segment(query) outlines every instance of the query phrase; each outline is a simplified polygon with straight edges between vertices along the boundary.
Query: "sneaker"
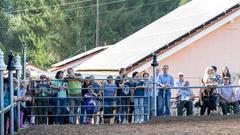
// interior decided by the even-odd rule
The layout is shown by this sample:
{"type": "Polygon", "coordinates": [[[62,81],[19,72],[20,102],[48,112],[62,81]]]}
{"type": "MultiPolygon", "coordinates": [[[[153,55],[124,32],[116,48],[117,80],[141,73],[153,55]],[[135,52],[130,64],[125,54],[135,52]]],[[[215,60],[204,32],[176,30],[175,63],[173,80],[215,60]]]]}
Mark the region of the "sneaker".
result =
{"type": "Polygon", "coordinates": [[[219,115],[221,114],[217,111],[212,111],[211,110],[210,115],[219,115]]]}
{"type": "Polygon", "coordinates": [[[21,129],[25,129],[29,127],[29,125],[28,124],[24,124],[21,128],[21,129]]]}
{"type": "Polygon", "coordinates": [[[129,122],[125,120],[121,123],[126,124],[129,122]]]}

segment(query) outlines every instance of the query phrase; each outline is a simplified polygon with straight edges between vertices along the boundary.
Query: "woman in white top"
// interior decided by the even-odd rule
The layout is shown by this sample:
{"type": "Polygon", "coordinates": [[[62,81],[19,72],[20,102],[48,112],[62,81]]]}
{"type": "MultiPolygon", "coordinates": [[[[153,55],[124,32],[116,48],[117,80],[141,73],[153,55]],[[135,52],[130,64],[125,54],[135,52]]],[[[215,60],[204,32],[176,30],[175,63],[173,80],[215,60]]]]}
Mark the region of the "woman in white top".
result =
{"type": "Polygon", "coordinates": [[[211,76],[212,74],[211,70],[214,68],[210,67],[207,67],[205,70],[202,80],[202,83],[205,84],[206,84],[208,80],[211,76]]]}

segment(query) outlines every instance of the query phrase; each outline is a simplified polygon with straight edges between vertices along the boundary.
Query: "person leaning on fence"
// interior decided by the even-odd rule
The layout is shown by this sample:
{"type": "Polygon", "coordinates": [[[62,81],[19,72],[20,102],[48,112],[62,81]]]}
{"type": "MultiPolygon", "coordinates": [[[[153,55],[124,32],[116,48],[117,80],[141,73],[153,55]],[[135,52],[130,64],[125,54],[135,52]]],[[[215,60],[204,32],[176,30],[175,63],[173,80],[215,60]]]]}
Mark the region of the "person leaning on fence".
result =
{"type": "MultiPolygon", "coordinates": [[[[96,112],[94,112],[94,114],[98,114],[99,113],[100,115],[100,99],[101,93],[100,86],[95,80],[95,76],[91,75],[89,76],[90,78],[90,83],[92,86],[94,91],[97,95],[96,102],[96,112]]],[[[99,115],[95,115],[93,116],[94,118],[94,124],[97,124],[98,120],[99,117],[100,119],[99,115]]]]}
{"type": "Polygon", "coordinates": [[[89,78],[88,76],[84,78],[84,82],[82,88],[82,97],[84,97],[82,100],[81,101],[80,117],[80,124],[84,124],[85,120],[84,121],[85,115],[86,112],[88,111],[86,110],[87,108],[86,100],[84,96],[85,96],[86,92],[87,94],[89,90],[88,91],[88,87],[91,85],[90,76],[89,78]]]}
{"type": "MultiPolygon", "coordinates": [[[[20,112],[21,110],[20,115],[20,128],[23,128],[27,127],[27,124],[24,123],[28,120],[27,119],[28,111],[26,107],[26,102],[21,102],[20,105],[20,112]]],[[[26,88],[26,84],[23,80],[20,84],[20,88],[18,92],[19,97],[24,98],[26,95],[26,90],[27,92],[26,88]]]]}
{"type": "MultiPolygon", "coordinates": [[[[13,102],[24,101],[30,101],[33,99],[30,97],[25,97],[27,96],[19,97],[17,95],[17,93],[18,89],[17,89],[19,81],[15,78],[13,78],[13,89],[14,93],[13,102]]],[[[10,88],[8,83],[8,79],[5,79],[4,77],[4,108],[8,107],[10,104],[10,88]]],[[[7,121],[10,121],[10,110],[6,112],[5,111],[4,118],[4,130],[6,134],[9,134],[9,131],[7,127],[9,127],[9,125],[7,125],[7,121]]],[[[14,131],[18,130],[17,129],[17,111],[15,106],[14,108],[14,131]]]]}
{"type": "Polygon", "coordinates": [[[46,75],[41,75],[40,78],[40,82],[37,84],[35,92],[36,98],[35,103],[36,101],[36,108],[37,106],[36,111],[38,116],[39,115],[38,117],[37,115],[37,123],[40,124],[47,124],[47,119],[46,115],[48,115],[48,109],[49,103],[47,97],[51,94],[50,89],[50,85],[48,81],[47,83],[47,79],[46,75]]]}
{"type": "Polygon", "coordinates": [[[49,96],[48,103],[49,101],[48,115],[52,115],[48,117],[48,124],[58,124],[58,117],[57,115],[58,111],[57,111],[58,109],[57,104],[58,100],[57,96],[58,90],[54,89],[53,87],[53,83],[52,83],[53,81],[49,78],[47,78],[48,81],[50,85],[50,93],[52,93],[47,96],[49,96]]]}
{"type": "Polygon", "coordinates": [[[67,73],[68,73],[66,77],[65,78],[68,84],[69,89],[68,90],[69,98],[68,103],[69,101],[69,110],[70,108],[69,115],[70,113],[69,122],[71,124],[76,124],[77,118],[79,117],[75,116],[78,114],[78,109],[80,106],[82,98],[82,87],[83,79],[81,75],[77,75],[75,74],[73,69],[72,68],[68,68],[70,69],[67,69],[67,73]]]}
{"type": "Polygon", "coordinates": [[[201,108],[200,111],[200,115],[204,115],[207,108],[207,114],[209,115],[211,113],[216,113],[217,109],[217,101],[218,97],[217,92],[215,87],[217,83],[215,82],[215,78],[211,78],[211,76],[206,82],[205,84],[204,82],[204,86],[207,86],[207,88],[200,89],[200,93],[199,98],[201,100],[199,100],[201,108]]]}
{"type": "Polygon", "coordinates": [[[109,125],[110,121],[110,120],[113,116],[113,112],[114,100],[115,100],[117,87],[113,80],[113,76],[109,75],[107,78],[107,80],[103,85],[103,97],[104,113],[104,123],[108,123],[109,125]]]}
{"type": "Polygon", "coordinates": [[[128,117],[130,102],[130,90],[131,84],[130,84],[126,73],[125,75],[121,76],[123,77],[119,87],[121,88],[120,96],[121,96],[120,104],[118,104],[122,106],[120,106],[121,110],[121,123],[128,123],[128,117]]]}
{"type": "MultiPolygon", "coordinates": [[[[178,89],[177,94],[178,101],[177,102],[178,116],[182,116],[183,115],[183,111],[185,107],[186,109],[187,112],[186,113],[189,117],[189,115],[193,115],[193,102],[195,98],[194,94],[192,90],[193,89],[187,88],[180,88],[182,89],[178,89]]],[[[190,86],[190,85],[189,81],[184,81],[184,85],[182,86],[186,87],[190,86]]]]}
{"type": "Polygon", "coordinates": [[[93,124],[92,122],[93,114],[94,114],[98,111],[96,102],[97,98],[97,94],[95,93],[92,85],[90,85],[87,87],[87,91],[84,95],[84,100],[86,108],[86,115],[87,113],[86,120],[86,124],[93,124]]]}
{"type": "Polygon", "coordinates": [[[174,85],[174,81],[172,76],[168,73],[169,67],[168,65],[164,65],[162,69],[163,70],[163,74],[160,74],[158,81],[158,83],[161,88],[159,89],[158,96],[158,109],[157,114],[158,116],[162,116],[167,115],[165,116],[170,116],[170,110],[171,102],[170,104],[171,95],[171,91],[169,87],[173,87],[174,85]],[[165,113],[164,112],[164,104],[166,108],[165,113]]]}
{"type": "MultiPolygon", "coordinates": [[[[7,78],[5,79],[4,80],[4,87],[5,85],[4,92],[4,108],[5,108],[10,105],[10,90],[8,80],[8,78],[7,78]]],[[[5,111],[4,118],[4,125],[5,133],[8,134],[9,134],[9,131],[7,127],[9,127],[9,123],[7,126],[7,121],[10,121],[10,110],[6,112],[5,111]]],[[[16,125],[15,121],[14,120],[15,125],[14,123],[14,128],[16,128],[15,124],[16,125]]]]}
{"type": "Polygon", "coordinates": [[[132,73],[132,78],[129,78],[129,81],[128,81],[130,85],[130,90],[131,94],[130,101],[129,113],[128,122],[129,123],[133,122],[133,118],[134,108],[134,94],[135,86],[137,82],[138,72],[136,71],[132,73]]]}
{"type": "Polygon", "coordinates": [[[152,115],[151,113],[153,109],[153,105],[152,101],[153,97],[153,84],[150,79],[149,76],[150,75],[146,72],[143,73],[143,78],[145,83],[144,98],[144,121],[148,121],[150,119],[152,115]]]}
{"type": "MultiPolygon", "coordinates": [[[[237,100],[236,102],[236,97],[235,92],[232,87],[228,87],[224,88],[219,88],[218,90],[219,98],[220,96],[219,104],[222,108],[222,111],[224,115],[225,115],[231,111],[235,112],[234,113],[234,114],[238,114],[239,110],[239,105],[237,100]]],[[[224,86],[232,86],[228,83],[230,83],[230,79],[229,77],[225,77],[224,76],[223,81],[224,86]]]]}
{"type": "Polygon", "coordinates": [[[135,84],[134,97],[134,110],[135,116],[134,114],[135,123],[143,123],[144,121],[144,107],[143,105],[144,101],[144,97],[145,83],[142,77],[141,77],[138,73],[136,77],[137,81],[135,84]]]}
{"type": "Polygon", "coordinates": [[[124,75],[126,75],[126,69],[124,68],[120,68],[119,73],[119,77],[118,75],[115,79],[115,83],[117,86],[117,92],[116,97],[117,95],[116,102],[116,106],[117,104],[116,110],[115,123],[117,123],[117,124],[121,122],[121,117],[120,113],[122,112],[121,108],[122,110],[121,104],[121,100],[120,95],[121,97],[122,88],[120,86],[124,75]]]}
{"type": "MultiPolygon", "coordinates": [[[[37,83],[35,82],[37,81],[33,81],[31,77],[31,72],[32,71],[28,70],[26,72],[26,78],[27,79],[23,80],[26,86],[26,91],[27,89],[26,94],[28,96],[35,97],[35,88],[37,83]]],[[[34,124],[35,124],[35,116],[32,115],[33,114],[35,113],[36,108],[33,108],[33,107],[35,103],[34,99],[33,98],[32,102],[26,102],[26,106],[28,114],[29,117],[31,115],[33,116],[27,118],[29,123],[34,124]]]]}
{"type": "MultiPolygon", "coordinates": [[[[4,108],[10,105],[10,90],[8,86],[8,79],[6,78],[4,78],[4,108]]],[[[4,130],[5,132],[3,133],[9,134],[9,130],[6,128],[10,126],[7,126],[7,121],[9,121],[10,117],[10,111],[6,111],[8,112],[5,112],[4,117],[4,130]]]]}
{"type": "Polygon", "coordinates": [[[63,79],[64,72],[62,71],[58,71],[55,76],[56,80],[52,81],[52,83],[51,87],[57,91],[56,95],[57,99],[57,108],[54,108],[56,113],[53,115],[57,115],[55,120],[56,123],[54,124],[64,124],[64,122],[65,116],[62,116],[67,114],[67,93],[68,87],[67,83],[63,79]]]}

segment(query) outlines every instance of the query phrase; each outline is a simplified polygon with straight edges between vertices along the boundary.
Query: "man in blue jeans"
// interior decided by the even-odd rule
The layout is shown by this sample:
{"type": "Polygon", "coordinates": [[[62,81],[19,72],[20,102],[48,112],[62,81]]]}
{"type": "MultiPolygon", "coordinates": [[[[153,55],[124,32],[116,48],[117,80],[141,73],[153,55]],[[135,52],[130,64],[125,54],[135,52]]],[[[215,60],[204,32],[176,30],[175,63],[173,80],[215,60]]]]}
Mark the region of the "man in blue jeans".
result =
{"type": "Polygon", "coordinates": [[[168,65],[164,65],[162,69],[163,70],[163,74],[160,74],[158,81],[159,86],[163,88],[161,88],[159,89],[158,96],[158,108],[157,115],[160,116],[169,116],[170,114],[170,103],[171,95],[171,91],[169,87],[173,87],[174,85],[174,81],[172,76],[168,74],[169,67],[168,65]],[[164,114],[164,111],[164,104],[166,109],[164,114]]]}

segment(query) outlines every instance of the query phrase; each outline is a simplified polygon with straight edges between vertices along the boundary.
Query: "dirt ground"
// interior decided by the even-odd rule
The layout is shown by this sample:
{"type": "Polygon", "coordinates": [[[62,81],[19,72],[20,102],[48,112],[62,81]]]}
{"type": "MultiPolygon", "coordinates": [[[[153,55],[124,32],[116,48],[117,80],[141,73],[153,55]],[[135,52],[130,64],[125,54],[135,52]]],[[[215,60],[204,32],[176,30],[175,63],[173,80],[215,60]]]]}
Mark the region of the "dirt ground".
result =
{"type": "Polygon", "coordinates": [[[128,124],[96,125],[40,125],[32,126],[29,128],[21,131],[16,134],[19,135],[162,135],[164,134],[175,135],[224,135],[228,134],[235,135],[240,135],[240,115],[236,115],[232,116],[207,116],[181,117],[155,118],[150,122],[143,124],[128,124]]]}

